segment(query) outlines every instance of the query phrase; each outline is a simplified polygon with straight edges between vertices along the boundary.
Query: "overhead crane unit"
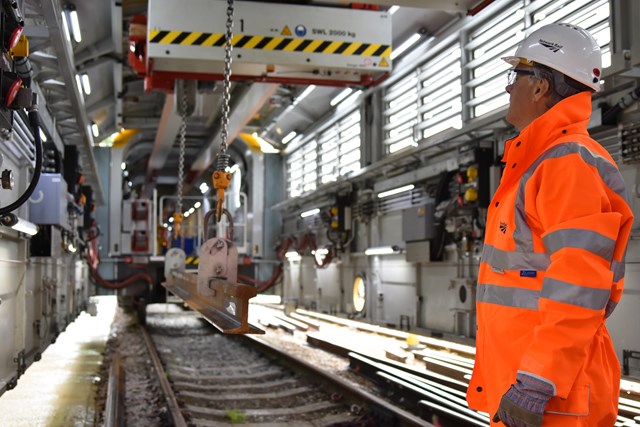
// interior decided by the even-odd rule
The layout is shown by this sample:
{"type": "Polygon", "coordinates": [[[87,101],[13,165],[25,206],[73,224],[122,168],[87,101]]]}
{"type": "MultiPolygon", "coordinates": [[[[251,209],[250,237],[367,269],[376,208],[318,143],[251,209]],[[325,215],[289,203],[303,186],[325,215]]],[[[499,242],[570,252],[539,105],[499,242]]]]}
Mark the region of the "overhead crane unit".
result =
{"type": "MultiPolygon", "coordinates": [[[[391,70],[391,16],[385,11],[239,1],[234,4],[233,29],[233,78],[270,82],[312,83],[329,85],[350,84],[370,85],[391,70]]],[[[194,78],[223,79],[226,33],[227,3],[223,1],[191,0],[187,9],[182,3],[171,0],[150,0],[147,29],[146,74],[151,87],[168,78],[194,78]]]]}

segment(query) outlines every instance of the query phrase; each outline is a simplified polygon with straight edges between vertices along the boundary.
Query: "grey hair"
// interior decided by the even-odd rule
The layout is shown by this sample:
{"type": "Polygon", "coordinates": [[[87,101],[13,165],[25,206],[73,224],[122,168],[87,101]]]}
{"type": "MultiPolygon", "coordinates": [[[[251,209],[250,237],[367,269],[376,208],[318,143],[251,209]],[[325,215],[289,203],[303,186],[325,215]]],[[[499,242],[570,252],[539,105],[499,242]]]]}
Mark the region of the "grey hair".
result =
{"type": "Polygon", "coordinates": [[[551,92],[550,101],[547,107],[550,108],[562,100],[581,92],[587,91],[593,94],[594,90],[570,77],[552,68],[536,63],[532,66],[535,78],[541,79],[549,81],[551,92]]]}

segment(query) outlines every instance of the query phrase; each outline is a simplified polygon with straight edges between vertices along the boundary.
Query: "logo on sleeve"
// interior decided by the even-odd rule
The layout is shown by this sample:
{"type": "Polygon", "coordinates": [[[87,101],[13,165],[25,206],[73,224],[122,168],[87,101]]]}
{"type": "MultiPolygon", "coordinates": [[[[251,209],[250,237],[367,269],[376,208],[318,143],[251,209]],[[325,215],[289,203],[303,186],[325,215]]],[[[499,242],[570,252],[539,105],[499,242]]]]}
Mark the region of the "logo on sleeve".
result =
{"type": "Polygon", "coordinates": [[[507,228],[507,223],[502,221],[500,221],[499,226],[500,231],[504,234],[506,234],[507,228]]]}

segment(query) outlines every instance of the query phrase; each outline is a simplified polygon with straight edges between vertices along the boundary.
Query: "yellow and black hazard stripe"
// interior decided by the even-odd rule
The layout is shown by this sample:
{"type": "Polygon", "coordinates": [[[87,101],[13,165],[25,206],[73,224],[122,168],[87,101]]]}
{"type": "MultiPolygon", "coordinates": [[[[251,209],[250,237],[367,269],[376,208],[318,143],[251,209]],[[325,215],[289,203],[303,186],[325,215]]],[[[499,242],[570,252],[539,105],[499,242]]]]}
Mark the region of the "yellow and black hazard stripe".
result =
{"type": "Polygon", "coordinates": [[[199,257],[195,257],[191,256],[189,257],[187,257],[185,261],[185,265],[193,265],[197,266],[199,262],[199,257]]]}
{"type": "MultiPolygon", "coordinates": [[[[391,46],[382,44],[353,42],[332,41],[312,39],[242,35],[234,35],[231,43],[234,48],[277,51],[348,55],[357,56],[389,57],[391,53],[391,46]]],[[[193,32],[155,30],[149,30],[149,43],[168,45],[198,46],[211,47],[224,47],[226,43],[226,34],[218,33],[193,32]]]]}

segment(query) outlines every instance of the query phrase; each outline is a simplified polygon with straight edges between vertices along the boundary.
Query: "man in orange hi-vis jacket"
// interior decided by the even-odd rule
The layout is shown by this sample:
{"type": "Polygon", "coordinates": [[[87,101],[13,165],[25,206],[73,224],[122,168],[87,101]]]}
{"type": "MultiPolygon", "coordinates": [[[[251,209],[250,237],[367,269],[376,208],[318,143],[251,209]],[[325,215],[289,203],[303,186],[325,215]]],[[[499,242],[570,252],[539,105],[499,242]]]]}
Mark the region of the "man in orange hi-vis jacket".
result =
{"type": "Polygon", "coordinates": [[[470,407],[491,414],[493,425],[521,426],[613,426],[616,419],[621,368],[604,322],[621,298],[624,282],[624,257],[633,220],[623,180],[615,163],[605,149],[590,137],[586,129],[591,113],[591,93],[600,89],[601,51],[593,37],[583,29],[567,24],[551,24],[534,31],[518,48],[514,56],[503,59],[512,65],[506,90],[510,95],[510,104],[506,119],[520,131],[519,135],[506,143],[503,160],[505,166],[502,178],[488,211],[485,242],[479,272],[477,294],[477,352],[474,371],[466,396],[470,407]]]}

